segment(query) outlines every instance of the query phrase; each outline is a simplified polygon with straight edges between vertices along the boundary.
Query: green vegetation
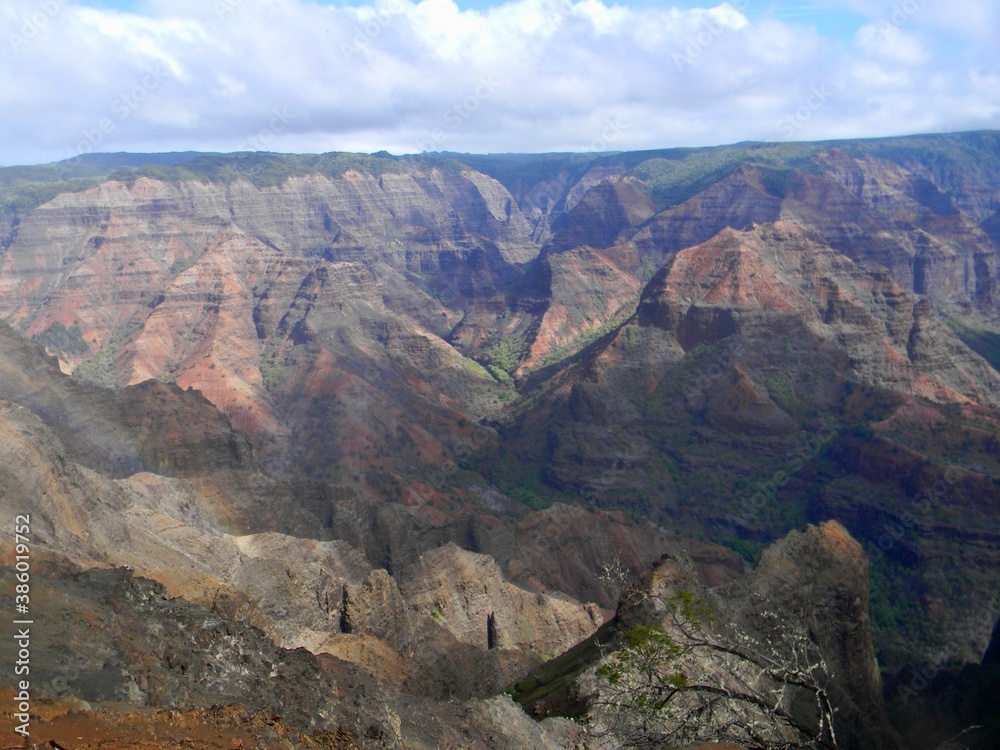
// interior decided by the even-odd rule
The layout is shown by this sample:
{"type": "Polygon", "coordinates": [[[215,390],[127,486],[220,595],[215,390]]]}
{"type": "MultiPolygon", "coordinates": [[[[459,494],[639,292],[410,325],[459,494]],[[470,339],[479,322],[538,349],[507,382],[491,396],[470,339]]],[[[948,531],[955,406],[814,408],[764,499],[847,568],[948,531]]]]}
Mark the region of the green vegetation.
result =
{"type": "Polygon", "coordinates": [[[316,174],[336,178],[353,169],[377,177],[385,173],[398,173],[406,170],[406,165],[398,160],[360,154],[333,153],[318,155],[279,154],[259,152],[249,152],[226,155],[204,155],[178,166],[144,166],[137,169],[114,173],[112,177],[126,181],[133,181],[139,177],[148,177],[169,182],[198,181],[205,183],[229,183],[242,179],[248,180],[257,187],[269,187],[280,186],[290,178],[316,174]]]}
{"type": "Polygon", "coordinates": [[[873,636],[877,649],[877,656],[881,664],[888,665],[905,663],[912,638],[926,643],[929,636],[933,636],[935,629],[921,606],[919,592],[913,590],[912,576],[908,576],[900,566],[883,558],[870,561],[869,570],[870,584],[869,607],[873,636]]]}
{"type": "Polygon", "coordinates": [[[515,382],[513,378],[507,371],[496,365],[491,364],[486,367],[486,369],[491,377],[492,376],[498,383],[512,388],[515,386],[515,382]]]}
{"type": "Polygon", "coordinates": [[[501,482],[501,488],[510,498],[523,505],[533,510],[542,510],[552,505],[552,501],[547,500],[544,496],[544,490],[537,486],[533,487],[510,486],[505,483],[501,482]],[[508,489],[502,489],[505,485],[508,489]]]}
{"type": "Polygon", "coordinates": [[[271,362],[262,362],[259,367],[262,379],[262,384],[265,390],[272,392],[276,390],[280,386],[287,374],[286,368],[279,364],[271,362]]]}
{"type": "Polygon", "coordinates": [[[181,365],[181,361],[177,358],[172,358],[165,363],[163,372],[159,374],[158,379],[160,382],[167,383],[176,383],[177,375],[181,365]]]}
{"type": "Polygon", "coordinates": [[[495,453],[471,457],[463,461],[462,468],[474,471],[487,479],[509,497],[531,509],[539,510],[548,507],[555,501],[552,497],[555,493],[542,482],[542,462],[537,460],[527,461],[502,448],[495,453]]]}
{"type": "Polygon", "coordinates": [[[475,155],[455,154],[451,156],[495,178],[515,192],[521,186],[556,180],[562,174],[572,183],[587,171],[596,167],[631,172],[649,185],[651,198],[658,207],[665,208],[682,202],[744,165],[765,167],[764,187],[775,195],[784,195],[791,186],[795,170],[819,174],[825,169],[814,160],[818,154],[836,148],[856,157],[872,156],[907,166],[919,165],[929,170],[945,192],[968,179],[1000,190],[1000,133],[984,132],[806,143],[743,143],[712,148],[683,148],[604,154],[475,155]]]}
{"type": "Polygon", "coordinates": [[[633,316],[638,299],[623,306],[613,317],[598,327],[583,332],[569,346],[550,352],[543,360],[542,367],[558,363],[577,353],[582,351],[592,344],[619,328],[633,316]]]}
{"type": "Polygon", "coordinates": [[[115,387],[119,385],[118,378],[115,368],[115,360],[119,352],[128,339],[128,331],[123,329],[116,332],[108,343],[93,356],[76,367],[73,372],[74,377],[105,387],[115,387]]]}
{"type": "Polygon", "coordinates": [[[702,624],[714,618],[711,610],[692,593],[684,590],[660,600],[668,612],[662,623],[637,624],[622,633],[622,646],[596,670],[599,688],[589,701],[599,735],[620,748],[680,747],[703,742],[727,742],[767,749],[795,747],[833,747],[835,712],[824,686],[827,678],[821,657],[804,631],[775,622],[776,639],[770,633],[765,644],[743,634],[705,631],[702,624]],[[816,707],[808,719],[787,710],[787,697],[798,692],[816,707]],[[697,652],[698,659],[687,658],[697,652]]]}
{"type": "Polygon", "coordinates": [[[479,363],[472,359],[467,357],[463,357],[458,361],[462,367],[469,372],[479,377],[488,378],[495,375],[489,371],[479,363]]]}
{"type": "Polygon", "coordinates": [[[678,149],[656,152],[637,152],[634,157],[648,155],[648,158],[635,166],[634,174],[649,184],[652,198],[657,206],[664,208],[678,204],[692,197],[744,165],[774,167],[781,171],[771,173],[774,187],[787,186],[790,178],[778,179],[779,174],[792,174],[792,169],[816,172],[817,168],[811,158],[821,150],[816,144],[742,144],[709,149],[678,149]]]}
{"type": "MultiPolygon", "coordinates": [[[[566,688],[577,677],[587,669],[597,663],[603,655],[605,646],[613,640],[616,634],[616,622],[613,620],[600,628],[594,635],[552,660],[545,663],[531,674],[508,691],[509,695],[528,710],[535,703],[566,688]]],[[[583,718],[586,714],[586,707],[582,702],[570,707],[570,718],[583,718]]]]}
{"type": "Polygon", "coordinates": [[[756,565],[764,549],[764,545],[759,542],[734,538],[722,539],[719,543],[723,546],[739,554],[742,559],[752,565],[756,565]]]}
{"type": "MultiPolygon", "coordinates": [[[[88,154],[54,164],[0,168],[0,215],[21,215],[63,192],[79,192],[110,178],[130,183],[140,176],[175,182],[190,180],[227,183],[244,178],[258,187],[279,186],[291,177],[317,174],[335,178],[352,169],[377,177],[418,168],[435,168],[454,176],[471,167],[495,178],[517,194],[526,186],[551,181],[571,185],[593,167],[632,173],[647,183],[650,196],[661,209],[682,202],[744,165],[765,167],[764,185],[772,193],[782,196],[789,187],[795,170],[817,173],[823,170],[814,156],[835,147],[855,157],[874,156],[907,166],[926,167],[945,192],[967,180],[978,181],[991,188],[1000,190],[1000,134],[988,132],[810,143],[746,143],[710,148],[685,148],[630,152],[569,154],[436,154],[401,156],[342,153],[310,154],[281,154],[261,152],[230,154],[88,154]]],[[[555,187],[546,202],[550,207],[563,199],[560,190],[555,187]]]]}
{"type": "Polygon", "coordinates": [[[4,185],[0,182],[0,215],[23,215],[63,193],[80,192],[100,184],[103,178],[84,178],[84,179],[56,180],[41,182],[22,182],[12,185],[4,185]]]}
{"type": "MultiPolygon", "coordinates": [[[[496,179],[517,195],[519,187],[537,185],[551,181],[555,184],[572,184],[584,176],[593,165],[601,160],[603,155],[594,153],[557,153],[553,154],[498,154],[484,155],[462,154],[445,154],[476,170],[496,179]],[[564,180],[559,179],[564,174],[564,180]]],[[[555,187],[548,193],[542,194],[540,202],[550,211],[561,204],[562,196],[559,188],[555,187]]]]}
{"type": "Polygon", "coordinates": [[[1000,134],[995,131],[981,131],[966,133],[926,135],[862,140],[832,143],[853,156],[872,156],[908,167],[920,166],[930,171],[936,183],[946,192],[957,192],[962,185],[978,183],[994,190],[1000,188],[1000,134]]]}
{"type": "Polygon", "coordinates": [[[641,258],[640,267],[639,278],[643,285],[647,284],[653,277],[659,269],[659,266],[656,260],[651,256],[645,255],[641,258]]]}
{"type": "Polygon", "coordinates": [[[73,375],[81,380],[105,387],[116,387],[118,383],[114,367],[114,361],[119,348],[109,344],[88,360],[83,362],[74,369],[73,375]]]}
{"type": "Polygon", "coordinates": [[[200,259],[204,252],[200,253],[193,253],[185,257],[179,257],[174,260],[170,267],[169,271],[172,276],[176,276],[181,274],[193,266],[200,259]]]}
{"type": "Polygon", "coordinates": [[[57,321],[41,334],[36,335],[34,339],[56,355],[64,357],[89,353],[90,348],[84,340],[80,329],[77,323],[68,328],[63,324],[57,321]]]}
{"type": "Polygon", "coordinates": [[[780,198],[785,198],[792,191],[799,181],[799,174],[796,170],[788,168],[767,168],[762,170],[761,182],[764,187],[770,194],[780,198]]]}
{"type": "Polygon", "coordinates": [[[487,350],[484,357],[486,363],[491,372],[496,368],[509,375],[515,371],[520,363],[522,355],[515,343],[510,338],[502,338],[487,350]]]}
{"type": "Polygon", "coordinates": [[[88,154],[52,164],[0,168],[0,216],[16,216],[23,215],[63,193],[81,192],[109,180],[117,180],[131,186],[141,176],[173,183],[188,181],[226,184],[243,178],[258,187],[279,186],[290,178],[316,174],[337,178],[352,169],[376,177],[389,173],[402,173],[415,168],[437,168],[450,175],[458,175],[468,167],[454,159],[441,156],[393,156],[344,153],[310,154],[281,154],[261,152],[222,154],[188,152],[175,154],[88,154]]]}
{"type": "Polygon", "coordinates": [[[401,156],[397,157],[348,153],[304,154],[281,154],[262,152],[246,152],[226,155],[204,155],[176,166],[153,165],[114,173],[113,178],[131,181],[141,176],[172,182],[192,180],[208,183],[230,183],[243,178],[258,187],[273,187],[281,185],[291,178],[312,175],[320,175],[332,178],[339,177],[351,170],[377,177],[387,174],[404,173],[414,168],[438,168],[450,175],[458,175],[468,167],[454,160],[438,157],[401,156]]]}
{"type": "Polygon", "coordinates": [[[981,356],[996,370],[1000,371],[1000,331],[989,328],[985,325],[979,325],[962,318],[952,317],[947,320],[948,324],[959,338],[971,349],[981,356]]]}
{"type": "Polygon", "coordinates": [[[55,163],[31,166],[17,166],[0,168],[0,215],[21,215],[50,200],[59,194],[77,192],[96,186],[124,167],[155,163],[172,164],[190,159],[194,156],[190,152],[186,154],[86,154],[55,163]]]}

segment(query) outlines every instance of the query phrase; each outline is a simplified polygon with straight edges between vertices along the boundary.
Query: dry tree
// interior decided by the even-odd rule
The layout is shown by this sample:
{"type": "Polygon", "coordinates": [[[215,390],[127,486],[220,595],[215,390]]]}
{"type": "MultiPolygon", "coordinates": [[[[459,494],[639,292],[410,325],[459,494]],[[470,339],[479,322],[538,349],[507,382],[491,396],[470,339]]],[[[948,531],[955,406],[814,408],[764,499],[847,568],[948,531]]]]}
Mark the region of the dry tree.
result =
{"type": "Polygon", "coordinates": [[[783,623],[773,614],[775,637],[765,643],[737,630],[705,627],[714,621],[712,610],[693,594],[684,590],[659,599],[665,612],[659,624],[633,626],[622,633],[624,644],[597,669],[597,691],[591,701],[591,731],[603,748],[650,748],[679,747],[698,742],[729,742],[764,750],[838,747],[834,724],[835,712],[827,691],[828,671],[824,658],[804,630],[783,623]]]}

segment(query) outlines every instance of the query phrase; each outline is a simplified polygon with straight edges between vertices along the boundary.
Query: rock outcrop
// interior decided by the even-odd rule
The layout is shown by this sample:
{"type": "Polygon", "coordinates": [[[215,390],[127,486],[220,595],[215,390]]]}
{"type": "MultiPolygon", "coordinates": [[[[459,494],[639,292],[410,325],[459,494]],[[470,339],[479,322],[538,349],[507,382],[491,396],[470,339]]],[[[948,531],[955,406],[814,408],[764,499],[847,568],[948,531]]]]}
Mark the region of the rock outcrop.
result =
{"type": "Polygon", "coordinates": [[[372,746],[479,741],[492,748],[580,743],[568,723],[532,724],[497,693],[545,659],[594,634],[616,602],[615,576],[645,569],[665,551],[691,553],[684,584],[732,593],[727,605],[745,634],[764,635],[750,605],[764,596],[809,625],[835,674],[848,733],[881,737],[873,654],[892,670],[923,661],[979,662],[996,620],[1000,538],[996,520],[1000,391],[996,284],[1000,177],[994,133],[831,144],[761,144],[629,154],[490,156],[389,156],[175,155],[149,169],[129,156],[87,158],[86,180],[38,191],[22,173],[8,175],[12,199],[0,214],[0,317],[14,327],[0,330],[0,486],[7,506],[32,515],[39,575],[86,610],[132,612],[135,627],[95,643],[115,680],[78,680],[78,694],[147,701],[149,690],[125,675],[156,676],[165,702],[204,708],[212,691],[265,713],[285,699],[302,704],[288,730],[372,746]],[[258,671],[287,661],[302,681],[315,669],[338,675],[333,714],[310,692],[271,693],[258,671]],[[181,652],[202,644],[221,659],[218,676],[202,663],[177,662],[136,623],[145,617],[199,625],[164,632],[181,652]],[[870,591],[863,590],[857,547],[831,525],[788,536],[743,580],[745,562],[787,531],[833,517],[844,525],[870,555],[870,591]],[[119,565],[164,587],[136,604],[95,581],[119,565]],[[326,719],[372,693],[343,687],[354,678],[381,693],[370,723],[345,724],[344,735],[326,719]],[[826,621],[801,590],[829,605],[837,621],[826,621]],[[866,598],[876,647],[866,641],[866,598]],[[246,686],[261,691],[262,701],[246,703],[246,686]],[[255,673],[238,685],[237,664],[255,673]]]}
{"type": "MultiPolygon", "coordinates": [[[[535,716],[560,715],[591,718],[603,741],[612,741],[621,724],[607,721],[605,694],[610,684],[595,669],[615,662],[617,651],[629,644],[628,636],[637,627],[656,627],[675,639],[677,651],[666,650],[661,658],[677,660],[674,667],[685,677],[677,685],[698,685],[698,675],[708,675],[707,684],[725,689],[726,674],[747,667],[739,683],[740,692],[760,690],[757,658],[782,670],[816,679],[832,701],[833,721],[838,747],[901,748],[905,746],[885,717],[880,680],[869,626],[867,560],[861,546],[835,521],[793,532],[767,549],[757,566],[743,578],[712,588],[699,585],[691,558],[686,554],[667,555],[636,585],[627,590],[611,628],[543,667],[515,688],[515,694],[535,716]],[[693,633],[699,646],[689,650],[682,623],[695,622],[693,633]],[[740,653],[750,656],[732,660],[740,653]]],[[[784,692],[788,711],[802,726],[815,728],[816,701],[798,701],[784,692]]],[[[727,737],[711,733],[712,711],[693,724],[690,736],[698,735],[703,741],[727,737]]],[[[645,727],[656,738],[655,717],[645,727]]]]}
{"type": "Polygon", "coordinates": [[[768,548],[748,578],[716,592],[732,608],[723,611],[737,619],[745,629],[766,643],[775,622],[762,613],[772,612],[805,626],[824,657],[838,710],[837,729],[841,743],[854,747],[884,748],[901,746],[884,715],[881,680],[872,640],[869,613],[868,561],[861,545],[837,522],[829,522],[806,528],[804,532],[794,531],[768,548]]]}
{"type": "Polygon", "coordinates": [[[700,344],[712,344],[754,325],[749,321],[755,314],[769,316],[792,314],[804,322],[813,335],[844,350],[853,378],[938,401],[951,401],[996,406],[1000,401],[1000,376],[941,323],[927,302],[915,299],[882,273],[865,269],[827,248],[809,241],[805,232],[791,223],[782,222],[746,232],[725,230],[709,242],[678,253],[646,288],[639,309],[639,324],[655,324],[672,332],[687,351],[700,344]]]}
{"type": "Polygon", "coordinates": [[[413,566],[401,573],[401,592],[411,609],[431,615],[460,641],[486,650],[515,648],[533,653],[543,659],[550,658],[592,635],[603,622],[602,612],[594,605],[582,607],[576,602],[526,591],[505,581],[499,566],[492,558],[464,551],[452,544],[424,554],[413,566]]]}

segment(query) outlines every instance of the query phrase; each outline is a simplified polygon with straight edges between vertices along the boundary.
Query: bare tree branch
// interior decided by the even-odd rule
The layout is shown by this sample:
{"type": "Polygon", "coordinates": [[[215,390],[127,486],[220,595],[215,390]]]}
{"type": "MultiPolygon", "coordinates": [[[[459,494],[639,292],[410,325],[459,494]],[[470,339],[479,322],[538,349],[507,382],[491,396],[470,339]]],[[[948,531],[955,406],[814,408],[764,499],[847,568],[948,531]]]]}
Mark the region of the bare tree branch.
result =
{"type": "Polygon", "coordinates": [[[690,592],[681,591],[667,598],[649,596],[663,611],[662,624],[634,626],[622,634],[626,644],[607,659],[597,671],[599,689],[592,701],[592,732],[620,748],[642,748],[705,741],[728,741],[766,750],[805,748],[836,750],[835,712],[826,689],[828,670],[821,653],[803,630],[785,626],[777,642],[760,643],[738,631],[710,632],[702,625],[715,619],[710,609],[690,592]],[[810,695],[816,708],[811,716],[792,706],[794,698],[810,695]]]}

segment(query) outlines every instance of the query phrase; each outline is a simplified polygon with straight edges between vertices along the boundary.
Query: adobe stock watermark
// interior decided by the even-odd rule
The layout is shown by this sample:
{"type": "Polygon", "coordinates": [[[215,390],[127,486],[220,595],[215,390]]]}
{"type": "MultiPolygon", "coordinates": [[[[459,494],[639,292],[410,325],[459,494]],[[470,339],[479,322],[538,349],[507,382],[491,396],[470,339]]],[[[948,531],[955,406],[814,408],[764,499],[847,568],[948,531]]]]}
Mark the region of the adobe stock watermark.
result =
{"type": "Polygon", "coordinates": [[[12,625],[14,629],[13,642],[15,646],[12,684],[17,691],[14,697],[15,732],[27,739],[30,746],[30,729],[32,698],[32,629],[34,621],[31,611],[31,514],[16,515],[13,533],[16,554],[15,571],[15,604],[12,625]]]}
{"type": "Polygon", "coordinates": [[[912,17],[926,4],[927,0],[904,0],[894,4],[891,12],[887,17],[879,21],[878,26],[878,31],[883,38],[888,37],[894,29],[899,29],[908,24],[912,17]]]}
{"type": "MultiPolygon", "coordinates": [[[[703,24],[701,29],[689,38],[682,52],[675,52],[673,56],[675,67],[679,72],[691,67],[716,41],[734,28],[724,23],[717,17],[710,14],[703,24]]],[[[741,12],[750,6],[749,0],[737,0],[729,4],[741,12]]]]}
{"type": "Polygon", "coordinates": [[[775,472],[769,480],[757,484],[757,491],[752,495],[741,502],[737,513],[730,514],[727,518],[733,533],[738,536],[738,527],[747,528],[754,517],[761,513],[764,508],[776,498],[778,490],[792,478],[806,463],[820,455],[825,447],[833,441],[839,433],[836,421],[828,417],[821,420],[825,433],[809,435],[799,441],[797,446],[788,455],[788,463],[782,468],[775,472]]]}
{"type": "Polygon", "coordinates": [[[274,108],[268,125],[251,134],[239,144],[236,151],[264,151],[282,133],[287,129],[289,123],[297,118],[285,107],[280,109],[274,108]]]}
{"type": "Polygon", "coordinates": [[[932,683],[934,679],[942,670],[942,665],[946,665],[951,656],[949,651],[940,651],[925,660],[923,664],[910,667],[905,671],[909,672],[909,681],[905,683],[901,682],[897,687],[897,694],[903,705],[908,705],[911,700],[932,683]]]}
{"type": "Polygon", "coordinates": [[[66,5],[66,0],[42,0],[37,3],[36,10],[25,17],[18,33],[8,32],[8,38],[13,52],[18,52],[20,48],[26,45],[41,34],[66,5]]]}
{"type": "Polygon", "coordinates": [[[930,487],[924,487],[917,495],[910,499],[905,510],[898,516],[898,521],[884,523],[875,535],[865,543],[865,550],[871,562],[876,562],[880,560],[905,538],[908,532],[917,530],[917,520],[912,511],[927,513],[937,510],[937,506],[947,497],[951,489],[959,481],[958,472],[954,467],[948,467],[940,478],[930,487]]]}
{"type": "Polygon", "coordinates": [[[553,33],[572,14],[574,7],[572,0],[557,0],[554,4],[548,5],[542,9],[542,21],[540,25],[540,29],[544,34],[553,33]]]}
{"type": "Polygon", "coordinates": [[[608,151],[610,146],[617,141],[628,129],[627,124],[622,123],[617,115],[615,115],[605,120],[599,135],[592,140],[586,151],[595,152],[599,152],[608,151]]]}
{"type": "Polygon", "coordinates": [[[363,25],[359,25],[350,43],[342,42],[340,47],[344,60],[351,61],[354,56],[362,54],[383,31],[391,24],[393,20],[402,10],[401,4],[395,0],[378,9],[375,17],[368,20],[363,25]]]}
{"type": "Polygon", "coordinates": [[[791,139],[797,131],[812,119],[814,115],[826,105],[830,97],[825,84],[813,85],[803,104],[791,114],[778,120],[775,127],[785,140],[791,139]]]}
{"type": "Polygon", "coordinates": [[[117,115],[117,121],[109,117],[103,118],[92,127],[81,131],[82,139],[75,146],[70,148],[70,157],[94,152],[103,144],[107,137],[116,132],[119,123],[127,120],[138,107],[149,98],[152,93],[159,89],[167,75],[159,64],[147,69],[145,75],[138,83],[112,100],[109,107],[112,114],[117,115]]]}
{"type": "Polygon", "coordinates": [[[216,0],[214,7],[218,18],[222,20],[229,14],[243,6],[244,0],[216,0]]]}
{"type": "Polygon", "coordinates": [[[492,76],[481,76],[473,93],[448,108],[442,115],[444,127],[440,127],[433,130],[428,138],[417,143],[417,152],[427,152],[440,151],[442,146],[450,136],[462,128],[467,121],[476,114],[483,103],[489,100],[501,86],[500,82],[492,76]]]}

